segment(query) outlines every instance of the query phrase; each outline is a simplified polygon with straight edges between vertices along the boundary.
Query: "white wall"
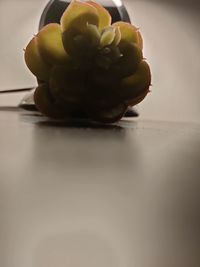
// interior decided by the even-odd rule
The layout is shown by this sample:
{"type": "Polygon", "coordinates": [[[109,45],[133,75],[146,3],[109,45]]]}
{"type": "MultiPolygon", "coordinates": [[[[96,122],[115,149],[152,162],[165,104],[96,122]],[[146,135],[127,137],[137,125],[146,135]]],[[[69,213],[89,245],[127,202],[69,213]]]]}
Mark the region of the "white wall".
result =
{"type": "Polygon", "coordinates": [[[131,16],[132,22],[140,27],[144,38],[145,52],[145,56],[152,66],[153,82],[152,93],[140,104],[139,109],[142,117],[151,119],[166,120],[191,121],[200,122],[200,87],[199,83],[200,69],[200,32],[199,28],[200,22],[200,5],[198,0],[173,0],[124,0],[131,16]]]}
{"type": "Polygon", "coordinates": [[[45,0],[0,0],[0,40],[1,38],[0,47],[0,89],[13,88],[11,87],[29,86],[35,83],[35,80],[26,68],[24,63],[23,56],[23,49],[33,34],[37,32],[41,11],[44,7],[44,5],[49,1],[45,0]]]}
{"type": "MultiPolygon", "coordinates": [[[[31,74],[26,67],[24,63],[23,56],[23,49],[26,45],[30,39],[33,34],[37,32],[39,21],[40,16],[42,11],[48,0],[0,0],[0,90],[33,86],[36,84],[36,80],[31,74]]],[[[0,95],[0,105],[3,106],[12,105],[16,105],[20,101],[24,94],[0,95]]]]}

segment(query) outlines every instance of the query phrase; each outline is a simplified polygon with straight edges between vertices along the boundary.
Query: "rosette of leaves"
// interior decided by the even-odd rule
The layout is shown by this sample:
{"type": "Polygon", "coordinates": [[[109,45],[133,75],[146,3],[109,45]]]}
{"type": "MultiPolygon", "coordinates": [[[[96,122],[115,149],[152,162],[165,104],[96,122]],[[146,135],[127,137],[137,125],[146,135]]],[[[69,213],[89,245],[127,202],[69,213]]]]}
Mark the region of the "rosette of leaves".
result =
{"type": "Polygon", "coordinates": [[[120,119],[124,114],[129,106],[135,105],[142,101],[149,91],[149,87],[151,82],[151,75],[149,66],[143,57],[143,43],[141,35],[138,29],[134,26],[128,23],[122,22],[111,24],[111,17],[107,10],[95,2],[91,1],[83,2],[76,0],[70,4],[61,17],[60,24],[52,23],[47,25],[30,41],[25,50],[25,62],[32,73],[37,77],[39,84],[34,94],[34,100],[37,108],[45,115],[54,118],[72,118],[81,115],[96,121],[111,123],[120,119]]]}

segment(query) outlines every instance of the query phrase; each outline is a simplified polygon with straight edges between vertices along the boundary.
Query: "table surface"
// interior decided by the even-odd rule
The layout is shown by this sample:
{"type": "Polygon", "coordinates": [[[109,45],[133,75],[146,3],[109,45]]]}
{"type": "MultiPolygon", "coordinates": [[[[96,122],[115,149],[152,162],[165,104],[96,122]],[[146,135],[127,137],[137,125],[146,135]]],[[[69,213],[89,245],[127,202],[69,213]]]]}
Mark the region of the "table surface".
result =
{"type": "Polygon", "coordinates": [[[181,267],[198,267],[200,263],[199,253],[200,243],[200,196],[199,192],[200,134],[200,124],[134,120],[124,120],[116,125],[107,126],[72,123],[56,123],[48,120],[34,113],[1,107],[0,114],[0,238],[0,266],[9,267],[62,267],[66,266],[75,267],[181,267]]]}

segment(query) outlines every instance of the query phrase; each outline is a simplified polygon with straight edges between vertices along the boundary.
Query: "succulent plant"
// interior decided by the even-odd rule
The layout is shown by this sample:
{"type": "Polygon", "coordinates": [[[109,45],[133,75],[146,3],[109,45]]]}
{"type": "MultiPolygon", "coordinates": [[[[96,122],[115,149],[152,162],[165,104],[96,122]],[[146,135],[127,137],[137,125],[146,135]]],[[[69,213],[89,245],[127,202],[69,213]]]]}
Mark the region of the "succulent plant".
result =
{"type": "Polygon", "coordinates": [[[141,35],[139,31],[135,26],[121,21],[111,24],[111,16],[105,8],[95,2],[91,1],[82,2],[77,0],[73,0],[61,17],[60,24],[52,23],[47,25],[30,41],[25,50],[25,62],[32,73],[37,77],[39,84],[34,94],[34,99],[36,106],[44,115],[55,118],[71,118],[82,115],[96,121],[111,123],[121,119],[129,106],[134,106],[143,100],[149,91],[149,87],[151,82],[151,75],[149,66],[143,58],[143,43],[141,35]]]}

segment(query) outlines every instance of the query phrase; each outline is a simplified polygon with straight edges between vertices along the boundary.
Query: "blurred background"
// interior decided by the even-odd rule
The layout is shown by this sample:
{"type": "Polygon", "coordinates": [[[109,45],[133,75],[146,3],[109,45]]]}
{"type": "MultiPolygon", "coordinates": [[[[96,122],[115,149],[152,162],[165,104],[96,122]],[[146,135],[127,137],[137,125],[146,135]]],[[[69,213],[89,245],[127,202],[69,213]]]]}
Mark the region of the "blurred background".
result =
{"type": "MultiPolygon", "coordinates": [[[[139,110],[141,118],[154,120],[171,121],[179,121],[200,122],[200,90],[199,86],[200,64],[200,58],[199,54],[200,44],[200,2],[196,0],[124,0],[124,3],[127,8],[133,24],[140,27],[144,40],[144,54],[151,66],[153,78],[153,83],[152,92],[139,106],[139,110]]],[[[0,0],[0,31],[1,35],[0,50],[0,90],[34,86],[36,83],[35,79],[28,70],[25,65],[23,59],[23,50],[33,34],[37,32],[40,17],[42,12],[48,1],[44,0],[0,0]]],[[[0,95],[0,105],[16,105],[22,98],[24,94],[15,94],[13,95],[0,95]]]]}

